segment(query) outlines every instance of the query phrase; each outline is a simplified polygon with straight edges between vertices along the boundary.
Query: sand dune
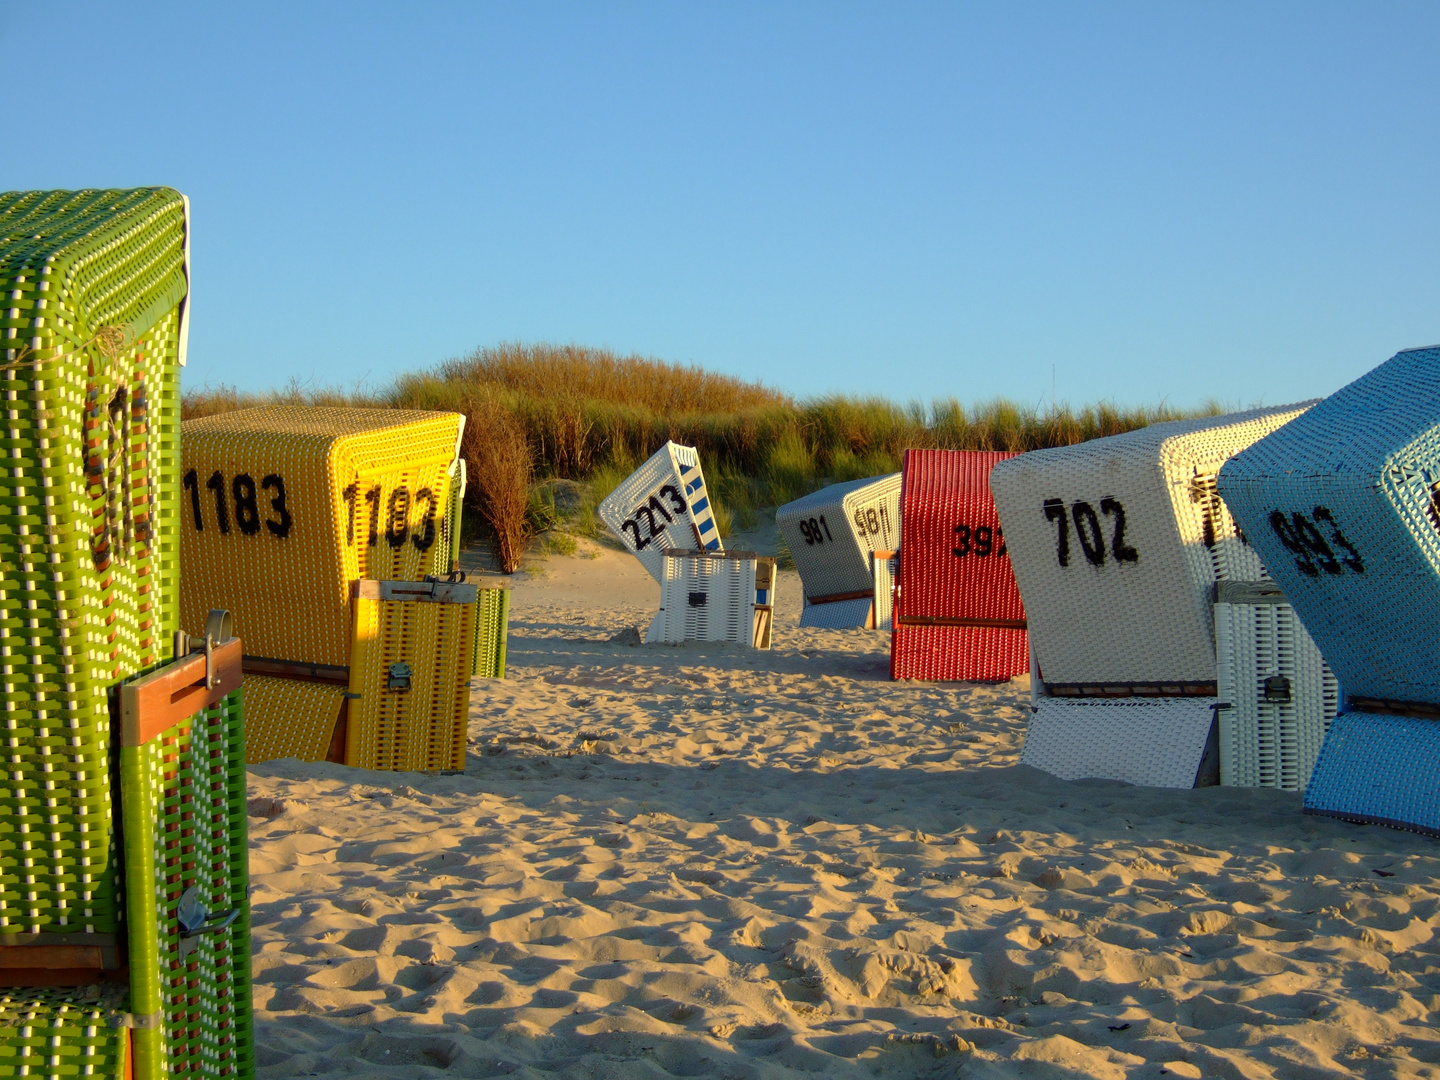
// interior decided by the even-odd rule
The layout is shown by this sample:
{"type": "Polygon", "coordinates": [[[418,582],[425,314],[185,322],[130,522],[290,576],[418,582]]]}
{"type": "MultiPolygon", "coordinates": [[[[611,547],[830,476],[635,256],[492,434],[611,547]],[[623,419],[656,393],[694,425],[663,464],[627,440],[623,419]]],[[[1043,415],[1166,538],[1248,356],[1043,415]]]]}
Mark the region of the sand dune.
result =
{"type": "Polygon", "coordinates": [[[1440,1006],[1440,840],[1301,816],[1299,795],[1247,790],[1154,791],[1106,783],[1065,783],[1016,763],[1028,712],[1028,687],[889,683],[885,634],[798,629],[799,580],[782,574],[775,649],[629,647],[607,641],[616,631],[648,621],[659,592],[629,557],[605,550],[598,559],[551,559],[549,577],[516,587],[508,680],[476,689],[465,775],[380,774],[286,760],[250,771],[257,1036],[262,1077],[691,1077],[1440,1076],[1440,1038],[1431,1025],[1440,1006]]]}

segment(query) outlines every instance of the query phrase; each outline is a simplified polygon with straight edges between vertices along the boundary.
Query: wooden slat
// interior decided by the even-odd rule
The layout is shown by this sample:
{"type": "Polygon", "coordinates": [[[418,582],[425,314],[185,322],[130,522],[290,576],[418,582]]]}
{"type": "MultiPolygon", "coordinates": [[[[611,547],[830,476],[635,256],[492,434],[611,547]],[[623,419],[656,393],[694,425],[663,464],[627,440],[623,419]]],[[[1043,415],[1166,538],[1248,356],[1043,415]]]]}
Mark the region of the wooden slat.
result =
{"type": "Polygon", "coordinates": [[[348,686],[350,672],[347,666],[324,665],[281,660],[265,657],[243,656],[243,669],[245,674],[249,674],[283,678],[301,681],[344,685],[348,686]]]}
{"type": "Polygon", "coordinates": [[[983,619],[934,616],[894,616],[893,622],[905,626],[941,626],[1014,629],[1025,630],[1028,625],[1026,620],[983,619]]]}
{"type": "Polygon", "coordinates": [[[243,657],[241,638],[232,638],[214,647],[213,660],[218,685],[206,688],[206,666],[204,653],[194,653],[134,682],[121,686],[121,739],[124,746],[142,745],[183,719],[214,705],[241,685],[243,657]]]}
{"type": "Polygon", "coordinates": [[[1170,683],[1045,683],[1045,691],[1051,697],[1107,698],[1144,697],[1212,697],[1217,695],[1217,684],[1213,682],[1182,682],[1170,683]]]}
{"type": "Polygon", "coordinates": [[[1346,712],[1361,712],[1429,719],[1440,719],[1440,705],[1393,700],[1352,697],[1346,696],[1346,712]]]}
{"type": "Polygon", "coordinates": [[[825,595],[817,597],[807,597],[808,602],[812,605],[819,605],[852,600],[873,598],[875,594],[873,587],[871,589],[852,592],[825,595]]]}

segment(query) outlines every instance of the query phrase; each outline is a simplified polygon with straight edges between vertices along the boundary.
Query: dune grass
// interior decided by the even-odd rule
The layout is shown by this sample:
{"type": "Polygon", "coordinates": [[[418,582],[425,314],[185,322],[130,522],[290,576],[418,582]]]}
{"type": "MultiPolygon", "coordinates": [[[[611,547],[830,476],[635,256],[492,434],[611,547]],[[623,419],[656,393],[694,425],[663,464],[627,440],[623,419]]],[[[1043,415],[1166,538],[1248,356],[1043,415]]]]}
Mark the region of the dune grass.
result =
{"type": "Polygon", "coordinates": [[[594,513],[600,502],[642,460],[670,438],[700,450],[722,530],[753,528],[761,507],[778,506],[828,483],[898,471],[905,448],[1021,451],[1087,441],[1165,420],[1224,412],[1213,400],[1191,410],[1100,403],[1074,408],[1065,403],[1041,409],[1002,399],[966,406],[953,397],[900,404],[882,398],[829,395],[802,401],[766,386],[686,365],[581,346],[502,344],[439,365],[432,370],[403,375],[384,390],[313,388],[293,382],[284,389],[251,395],[226,386],[185,393],[181,413],[188,418],[263,404],[347,405],[460,411],[468,417],[464,451],[472,480],[468,501],[490,524],[501,564],[513,571],[530,538],[561,522],[534,487],[554,479],[583,481],[586,492],[565,524],[570,530],[595,537],[606,532],[594,513]]]}

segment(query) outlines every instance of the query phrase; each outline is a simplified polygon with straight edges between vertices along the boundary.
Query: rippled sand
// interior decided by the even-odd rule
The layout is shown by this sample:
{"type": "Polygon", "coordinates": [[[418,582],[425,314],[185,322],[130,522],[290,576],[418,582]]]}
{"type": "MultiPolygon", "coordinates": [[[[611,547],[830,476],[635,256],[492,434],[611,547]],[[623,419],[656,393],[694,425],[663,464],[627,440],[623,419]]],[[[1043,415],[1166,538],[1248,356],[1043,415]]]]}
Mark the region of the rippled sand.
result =
{"type": "Polygon", "coordinates": [[[798,630],[799,580],[782,574],[775,649],[628,647],[606,639],[649,618],[659,593],[627,557],[606,551],[599,559],[551,559],[551,576],[516,589],[508,679],[475,690],[465,775],[382,774],[286,761],[250,771],[257,1035],[262,1077],[792,1077],[1440,1076],[1440,1038],[1431,1026],[1440,1003],[1440,840],[1301,816],[1299,795],[1245,790],[1154,791],[1104,783],[1067,784],[1016,763],[1028,712],[1028,687],[890,683],[884,633],[798,630]]]}

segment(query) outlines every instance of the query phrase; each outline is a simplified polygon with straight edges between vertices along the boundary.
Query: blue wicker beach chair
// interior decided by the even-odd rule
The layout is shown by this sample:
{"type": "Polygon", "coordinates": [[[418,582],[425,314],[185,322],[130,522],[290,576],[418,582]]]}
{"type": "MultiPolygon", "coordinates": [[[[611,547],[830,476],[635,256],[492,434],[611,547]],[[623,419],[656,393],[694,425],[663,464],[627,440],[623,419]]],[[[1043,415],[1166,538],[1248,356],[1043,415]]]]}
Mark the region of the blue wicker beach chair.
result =
{"type": "Polygon", "coordinates": [[[1398,825],[1440,835],[1440,565],[1440,347],[1404,351],[1234,458],[1221,470],[1218,489],[1338,677],[1346,701],[1328,733],[1306,790],[1306,812],[1398,825]]]}

